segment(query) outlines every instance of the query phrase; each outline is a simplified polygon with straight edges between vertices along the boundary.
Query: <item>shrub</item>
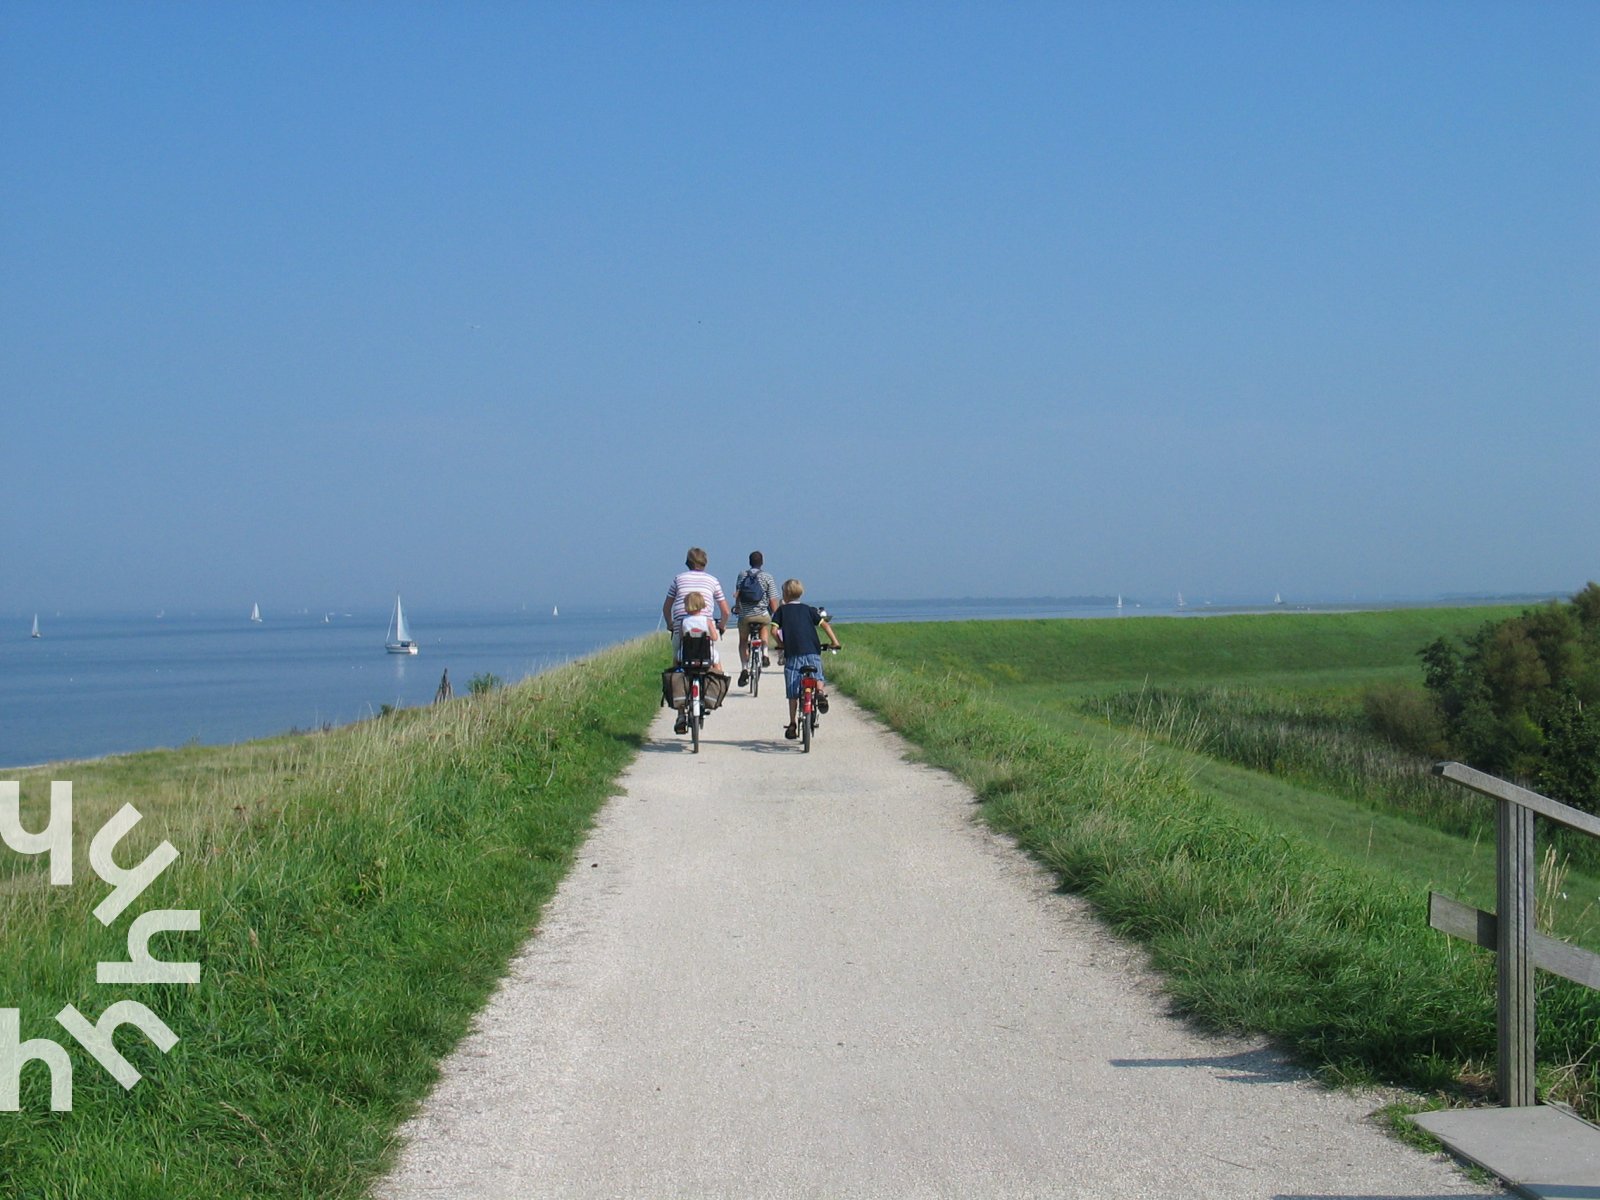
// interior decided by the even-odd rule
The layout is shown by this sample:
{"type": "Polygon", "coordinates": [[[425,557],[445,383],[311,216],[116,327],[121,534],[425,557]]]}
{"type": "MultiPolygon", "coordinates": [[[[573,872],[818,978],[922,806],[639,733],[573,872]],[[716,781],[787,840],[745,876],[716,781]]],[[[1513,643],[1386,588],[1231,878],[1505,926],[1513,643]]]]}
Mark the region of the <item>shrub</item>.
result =
{"type": "Polygon", "coordinates": [[[1362,697],[1364,713],[1370,728],[1377,734],[1401,749],[1432,758],[1438,758],[1447,753],[1444,722],[1437,705],[1425,689],[1401,684],[1384,684],[1369,689],[1362,697]]]}
{"type": "Polygon", "coordinates": [[[1554,602],[1484,626],[1458,646],[1440,638],[1421,650],[1426,685],[1443,720],[1448,752],[1485,771],[1541,786],[1563,801],[1592,812],[1600,812],[1600,640],[1600,585],[1592,582],[1565,604],[1554,602]]]}

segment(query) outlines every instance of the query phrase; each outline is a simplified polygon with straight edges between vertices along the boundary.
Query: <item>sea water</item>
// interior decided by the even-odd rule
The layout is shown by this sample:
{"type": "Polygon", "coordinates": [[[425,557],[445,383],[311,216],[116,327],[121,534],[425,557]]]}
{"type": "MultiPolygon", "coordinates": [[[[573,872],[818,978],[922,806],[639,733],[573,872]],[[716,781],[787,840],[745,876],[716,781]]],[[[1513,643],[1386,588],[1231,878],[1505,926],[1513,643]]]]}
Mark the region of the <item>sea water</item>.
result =
{"type": "Polygon", "coordinates": [[[389,706],[404,707],[431,703],[447,669],[455,695],[465,694],[473,677],[491,674],[507,684],[653,630],[660,622],[659,607],[540,613],[407,611],[407,623],[421,650],[415,657],[385,652],[387,612],[272,614],[253,624],[246,614],[40,616],[41,638],[29,637],[30,620],[0,628],[0,768],[192,743],[217,744],[361,720],[389,706]]]}

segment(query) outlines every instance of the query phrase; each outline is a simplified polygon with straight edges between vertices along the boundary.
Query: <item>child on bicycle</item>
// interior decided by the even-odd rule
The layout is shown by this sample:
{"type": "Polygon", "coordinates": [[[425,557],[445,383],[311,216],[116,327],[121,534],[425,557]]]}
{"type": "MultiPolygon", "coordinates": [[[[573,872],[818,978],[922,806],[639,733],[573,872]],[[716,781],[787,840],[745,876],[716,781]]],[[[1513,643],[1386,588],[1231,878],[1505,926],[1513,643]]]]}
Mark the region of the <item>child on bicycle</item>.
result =
{"type": "Polygon", "coordinates": [[[786,739],[797,740],[800,736],[797,723],[797,712],[802,687],[803,669],[809,667],[814,670],[818,684],[817,711],[824,714],[829,710],[821,661],[822,646],[816,630],[820,627],[827,635],[834,650],[840,649],[840,642],[822,610],[799,602],[804,593],[802,581],[791,578],[784,582],[781,602],[772,614],[772,624],[783,647],[786,690],[789,712],[789,722],[784,734],[786,739]]]}

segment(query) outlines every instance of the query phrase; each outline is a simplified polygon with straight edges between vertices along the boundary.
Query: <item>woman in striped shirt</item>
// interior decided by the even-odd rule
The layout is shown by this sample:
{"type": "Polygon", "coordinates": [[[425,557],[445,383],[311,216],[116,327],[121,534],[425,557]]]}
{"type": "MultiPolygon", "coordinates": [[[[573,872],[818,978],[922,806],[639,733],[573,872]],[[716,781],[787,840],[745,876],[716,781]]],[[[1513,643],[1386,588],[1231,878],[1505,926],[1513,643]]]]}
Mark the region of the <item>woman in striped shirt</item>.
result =
{"type": "Polygon", "coordinates": [[[685,561],[686,570],[677,575],[668,589],[662,610],[662,616],[672,633],[674,661],[678,658],[682,619],[685,613],[684,602],[689,592],[699,592],[706,597],[708,607],[718,616],[716,622],[718,637],[726,628],[730,615],[730,609],[718,579],[704,570],[708,560],[705,550],[691,546],[685,561]]]}

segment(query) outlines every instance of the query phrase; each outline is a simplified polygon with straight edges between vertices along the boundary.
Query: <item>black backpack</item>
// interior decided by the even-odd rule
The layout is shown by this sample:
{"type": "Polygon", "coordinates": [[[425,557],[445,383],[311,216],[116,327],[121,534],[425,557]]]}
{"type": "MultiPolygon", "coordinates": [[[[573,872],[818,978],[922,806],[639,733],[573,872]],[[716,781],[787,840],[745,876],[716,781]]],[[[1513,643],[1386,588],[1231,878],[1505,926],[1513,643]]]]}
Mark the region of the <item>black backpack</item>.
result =
{"type": "Polygon", "coordinates": [[[745,572],[741,577],[737,587],[736,595],[742,605],[753,607],[758,606],[766,601],[766,591],[761,582],[759,571],[752,569],[745,572]]]}

